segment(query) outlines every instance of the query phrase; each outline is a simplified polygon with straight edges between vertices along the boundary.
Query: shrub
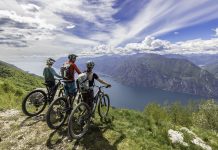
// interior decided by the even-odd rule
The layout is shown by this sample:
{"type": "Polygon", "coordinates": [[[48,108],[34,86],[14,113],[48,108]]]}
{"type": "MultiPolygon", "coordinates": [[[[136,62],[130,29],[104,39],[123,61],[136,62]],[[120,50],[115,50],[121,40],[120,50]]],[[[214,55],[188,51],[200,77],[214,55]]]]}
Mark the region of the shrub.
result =
{"type": "Polygon", "coordinates": [[[144,110],[144,117],[147,119],[152,121],[153,119],[153,122],[156,124],[154,125],[160,126],[164,124],[170,120],[168,116],[167,112],[165,108],[160,106],[159,104],[150,104],[146,106],[144,110]]]}
{"type": "Polygon", "coordinates": [[[165,107],[161,107],[160,105],[156,104],[150,104],[146,106],[143,113],[145,124],[146,131],[147,130],[151,131],[151,132],[153,136],[154,137],[160,141],[163,141],[161,142],[166,143],[168,138],[167,137],[167,132],[171,127],[170,119],[167,112],[165,107]]]}
{"type": "Polygon", "coordinates": [[[192,125],[192,110],[187,107],[181,105],[181,104],[177,102],[169,106],[168,111],[170,117],[173,124],[175,125],[179,125],[188,127],[192,125]]]}
{"type": "Polygon", "coordinates": [[[193,117],[194,123],[195,125],[201,127],[201,128],[210,129],[218,131],[218,104],[213,100],[209,100],[207,101],[206,101],[199,105],[199,111],[194,113],[193,112],[193,117]]]}

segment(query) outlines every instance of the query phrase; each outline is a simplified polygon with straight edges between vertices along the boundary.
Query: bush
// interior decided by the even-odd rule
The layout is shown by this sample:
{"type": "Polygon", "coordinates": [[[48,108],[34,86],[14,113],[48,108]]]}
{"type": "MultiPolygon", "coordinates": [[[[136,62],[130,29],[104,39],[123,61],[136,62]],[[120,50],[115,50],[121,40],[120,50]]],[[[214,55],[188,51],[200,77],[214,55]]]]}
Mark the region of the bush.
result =
{"type": "Polygon", "coordinates": [[[168,118],[167,110],[163,107],[158,104],[150,104],[146,106],[144,110],[144,116],[146,119],[147,121],[147,119],[151,121],[154,120],[152,121],[156,124],[154,125],[160,126],[164,124],[170,120],[169,116],[168,118]]]}
{"type": "Polygon", "coordinates": [[[15,91],[15,87],[8,82],[5,81],[1,86],[1,88],[4,90],[2,91],[6,93],[13,92],[15,91]]]}
{"type": "Polygon", "coordinates": [[[195,125],[205,129],[210,129],[218,131],[218,104],[213,100],[210,100],[206,101],[199,105],[199,111],[194,113],[193,112],[193,117],[194,123],[195,125]]]}
{"type": "Polygon", "coordinates": [[[170,119],[167,112],[166,108],[159,106],[161,105],[155,104],[150,104],[146,106],[143,113],[145,124],[146,131],[147,130],[151,131],[151,132],[153,136],[154,137],[158,139],[164,143],[166,143],[167,139],[167,132],[171,127],[170,119]]]}
{"type": "Polygon", "coordinates": [[[173,124],[175,125],[179,125],[189,127],[192,125],[192,115],[191,115],[193,110],[192,110],[188,107],[183,106],[179,103],[177,103],[179,102],[175,103],[169,106],[168,111],[170,117],[173,124]]]}

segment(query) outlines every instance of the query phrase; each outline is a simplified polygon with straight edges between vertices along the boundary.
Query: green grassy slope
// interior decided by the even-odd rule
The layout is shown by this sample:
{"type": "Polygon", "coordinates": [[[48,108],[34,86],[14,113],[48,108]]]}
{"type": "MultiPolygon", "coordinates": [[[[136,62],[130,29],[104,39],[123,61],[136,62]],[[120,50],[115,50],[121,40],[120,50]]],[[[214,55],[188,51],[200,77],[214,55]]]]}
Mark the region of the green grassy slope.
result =
{"type": "Polygon", "coordinates": [[[26,93],[27,92],[37,87],[42,87],[43,80],[41,77],[34,75],[29,74],[19,69],[14,66],[1,61],[0,62],[0,105],[0,109],[17,108],[19,108],[21,104],[22,98],[26,93]]]}

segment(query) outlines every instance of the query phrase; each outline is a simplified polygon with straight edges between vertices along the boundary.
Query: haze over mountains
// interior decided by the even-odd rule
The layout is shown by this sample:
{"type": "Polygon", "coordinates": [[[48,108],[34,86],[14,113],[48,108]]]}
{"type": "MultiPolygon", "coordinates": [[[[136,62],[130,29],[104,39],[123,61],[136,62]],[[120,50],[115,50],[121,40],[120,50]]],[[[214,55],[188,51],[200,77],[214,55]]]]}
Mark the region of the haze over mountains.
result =
{"type": "MultiPolygon", "coordinates": [[[[78,66],[84,70],[85,68],[85,62],[90,59],[92,59],[96,64],[95,71],[112,76],[113,78],[122,83],[129,86],[135,87],[156,88],[169,91],[185,93],[204,96],[209,97],[218,97],[218,81],[213,74],[207,71],[196,65],[197,64],[206,64],[208,58],[201,59],[196,55],[183,56],[179,55],[168,55],[166,56],[154,54],[136,54],[132,55],[114,55],[106,56],[108,55],[93,58],[79,58],[77,62],[78,66]],[[194,61],[190,63],[189,59],[194,61]],[[196,62],[196,64],[192,63],[196,62]]],[[[60,67],[67,58],[61,58],[56,62],[56,67],[60,67]]]]}

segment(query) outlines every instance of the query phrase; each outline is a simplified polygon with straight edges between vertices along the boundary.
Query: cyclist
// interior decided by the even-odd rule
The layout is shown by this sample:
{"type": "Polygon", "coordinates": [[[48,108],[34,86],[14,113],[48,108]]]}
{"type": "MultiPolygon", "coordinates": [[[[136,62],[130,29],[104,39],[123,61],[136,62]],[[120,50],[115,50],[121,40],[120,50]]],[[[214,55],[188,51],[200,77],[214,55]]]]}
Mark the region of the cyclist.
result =
{"type": "Polygon", "coordinates": [[[92,61],[88,61],[86,64],[87,70],[84,72],[87,74],[87,78],[89,87],[88,91],[87,89],[85,93],[84,91],[83,94],[82,93],[84,101],[90,106],[91,109],[92,107],[92,102],[94,98],[94,85],[95,85],[94,81],[96,80],[108,87],[111,87],[111,85],[105,81],[99,78],[99,77],[95,72],[94,74],[93,69],[95,65],[96,64],[92,61]]]}
{"type": "Polygon", "coordinates": [[[43,71],[43,75],[45,80],[46,85],[52,90],[54,89],[55,85],[55,78],[53,77],[62,78],[61,76],[57,74],[52,66],[54,64],[55,60],[51,58],[48,58],[46,62],[46,66],[47,65],[44,69],[43,71]]]}
{"type": "Polygon", "coordinates": [[[68,54],[68,61],[64,63],[64,64],[61,70],[62,77],[66,80],[64,85],[65,93],[68,96],[75,96],[76,91],[75,78],[74,76],[75,72],[76,71],[79,75],[81,72],[75,63],[78,56],[74,54],[70,54],[69,56],[68,54]]]}

